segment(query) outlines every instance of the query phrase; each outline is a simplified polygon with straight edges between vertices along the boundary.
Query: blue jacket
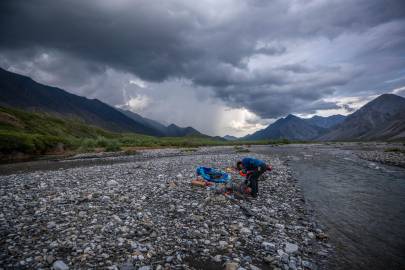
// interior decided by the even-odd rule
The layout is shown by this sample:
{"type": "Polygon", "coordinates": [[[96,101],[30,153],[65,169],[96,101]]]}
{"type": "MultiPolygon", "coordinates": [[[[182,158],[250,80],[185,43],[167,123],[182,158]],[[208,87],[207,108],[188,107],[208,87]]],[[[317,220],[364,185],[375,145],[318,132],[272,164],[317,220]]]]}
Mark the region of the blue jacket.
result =
{"type": "Polygon", "coordinates": [[[260,166],[268,166],[261,160],[260,160],[252,158],[243,158],[242,161],[243,166],[245,170],[249,170],[248,171],[257,169],[260,166]]]}

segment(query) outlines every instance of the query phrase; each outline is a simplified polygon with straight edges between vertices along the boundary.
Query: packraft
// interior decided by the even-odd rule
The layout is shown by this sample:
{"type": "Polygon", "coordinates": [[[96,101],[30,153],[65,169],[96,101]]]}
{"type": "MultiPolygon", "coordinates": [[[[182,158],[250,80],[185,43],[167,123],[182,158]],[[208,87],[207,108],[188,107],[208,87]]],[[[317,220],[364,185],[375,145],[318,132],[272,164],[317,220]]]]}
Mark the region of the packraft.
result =
{"type": "Polygon", "coordinates": [[[198,167],[196,171],[197,175],[202,177],[205,180],[210,182],[219,183],[227,183],[231,180],[231,176],[227,173],[220,170],[214,168],[202,167],[198,167]]]}

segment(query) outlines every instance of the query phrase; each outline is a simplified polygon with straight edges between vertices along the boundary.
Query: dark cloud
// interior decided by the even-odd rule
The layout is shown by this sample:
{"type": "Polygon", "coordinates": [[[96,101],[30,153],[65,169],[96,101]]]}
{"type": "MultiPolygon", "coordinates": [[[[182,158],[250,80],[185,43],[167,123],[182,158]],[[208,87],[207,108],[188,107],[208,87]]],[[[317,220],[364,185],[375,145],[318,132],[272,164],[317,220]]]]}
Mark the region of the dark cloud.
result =
{"type": "Polygon", "coordinates": [[[339,108],[335,103],[324,101],[327,97],[343,95],[371,95],[401,86],[400,81],[390,80],[398,77],[397,71],[405,68],[403,59],[397,57],[405,54],[405,5],[402,0],[384,1],[375,0],[287,1],[283,0],[201,1],[172,0],[168,1],[92,0],[53,1],[49,0],[2,0],[0,4],[0,66],[31,75],[39,80],[68,89],[78,94],[102,99],[114,105],[122,104],[132,97],[127,88],[128,81],[139,79],[153,83],[161,83],[160,91],[166,91],[164,85],[172,80],[184,79],[193,83],[190,92],[210,88],[214,96],[234,108],[245,108],[264,118],[275,118],[290,113],[312,113],[318,110],[339,108]]]}
{"type": "Polygon", "coordinates": [[[342,106],[346,111],[351,113],[351,112],[355,111],[355,108],[354,108],[347,104],[343,104],[342,106]]]}

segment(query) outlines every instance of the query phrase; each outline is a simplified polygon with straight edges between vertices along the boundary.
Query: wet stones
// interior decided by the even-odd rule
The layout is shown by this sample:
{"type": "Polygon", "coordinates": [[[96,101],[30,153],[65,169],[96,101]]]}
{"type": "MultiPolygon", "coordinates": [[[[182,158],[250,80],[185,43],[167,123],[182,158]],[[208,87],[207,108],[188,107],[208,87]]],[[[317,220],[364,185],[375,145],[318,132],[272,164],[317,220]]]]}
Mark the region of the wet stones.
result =
{"type": "MultiPolygon", "coordinates": [[[[402,146],[397,145],[397,146],[390,148],[384,148],[377,149],[370,151],[357,151],[355,152],[359,158],[370,161],[394,166],[398,166],[404,168],[405,168],[405,148],[402,146]],[[395,151],[387,151],[387,149],[390,150],[397,150],[395,151]]],[[[375,164],[370,164],[369,163],[370,167],[376,168],[379,167],[375,164]]]]}

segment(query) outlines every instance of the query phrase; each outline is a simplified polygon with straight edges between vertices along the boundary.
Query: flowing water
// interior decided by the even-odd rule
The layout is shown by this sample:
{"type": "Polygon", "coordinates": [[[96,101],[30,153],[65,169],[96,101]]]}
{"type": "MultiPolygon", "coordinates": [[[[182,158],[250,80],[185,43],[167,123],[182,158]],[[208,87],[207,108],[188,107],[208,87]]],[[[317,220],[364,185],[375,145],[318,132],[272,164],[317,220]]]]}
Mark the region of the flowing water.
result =
{"type": "Polygon", "coordinates": [[[351,150],[342,150],[331,147],[310,145],[310,146],[265,147],[258,151],[278,156],[282,159],[287,160],[304,193],[307,202],[314,211],[317,221],[324,226],[330,238],[330,242],[336,247],[336,256],[333,268],[338,269],[405,269],[405,168],[387,166],[359,159],[351,150]]]}

